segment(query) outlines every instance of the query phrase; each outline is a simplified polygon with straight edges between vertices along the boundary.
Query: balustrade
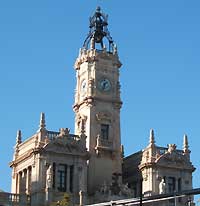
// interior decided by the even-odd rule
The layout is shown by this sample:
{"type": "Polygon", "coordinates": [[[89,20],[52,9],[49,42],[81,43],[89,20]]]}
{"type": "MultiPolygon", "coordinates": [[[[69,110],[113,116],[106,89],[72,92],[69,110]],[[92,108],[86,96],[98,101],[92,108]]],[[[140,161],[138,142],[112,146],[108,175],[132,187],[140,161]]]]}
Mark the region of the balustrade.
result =
{"type": "Polygon", "coordinates": [[[15,194],[3,192],[0,192],[0,204],[3,205],[8,205],[23,206],[30,206],[30,196],[24,194],[24,195],[19,194],[15,194]]]}
{"type": "Polygon", "coordinates": [[[100,137],[97,137],[97,147],[104,147],[112,149],[113,143],[112,142],[107,140],[108,139],[104,139],[100,137]]]}

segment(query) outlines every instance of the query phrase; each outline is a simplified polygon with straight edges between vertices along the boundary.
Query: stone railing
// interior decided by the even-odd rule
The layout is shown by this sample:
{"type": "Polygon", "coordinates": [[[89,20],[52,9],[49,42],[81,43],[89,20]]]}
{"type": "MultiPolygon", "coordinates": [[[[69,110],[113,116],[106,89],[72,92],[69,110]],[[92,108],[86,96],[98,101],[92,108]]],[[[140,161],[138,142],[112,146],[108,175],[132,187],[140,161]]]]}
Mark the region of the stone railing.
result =
{"type": "MultiPolygon", "coordinates": [[[[60,132],[51,131],[47,131],[47,135],[50,140],[51,140],[55,139],[59,134],[60,136],[60,132]]],[[[79,139],[79,136],[77,135],[71,134],[66,135],[68,136],[72,139],[77,140],[79,139]]]]}
{"type": "Polygon", "coordinates": [[[56,138],[56,136],[60,135],[59,134],[59,132],[51,131],[47,131],[47,135],[50,140],[52,140],[56,138]]]}
{"type": "MultiPolygon", "coordinates": [[[[167,151],[168,153],[168,148],[164,147],[157,147],[157,149],[160,155],[162,155],[166,153],[167,151]]],[[[176,149],[175,151],[180,154],[183,154],[183,150],[176,149]]]]}
{"type": "Polygon", "coordinates": [[[23,206],[30,206],[30,197],[24,194],[24,195],[15,194],[3,192],[0,192],[0,205],[8,205],[23,206]]]}
{"type": "Polygon", "coordinates": [[[113,143],[112,142],[107,140],[108,139],[103,139],[99,136],[98,135],[97,140],[96,147],[99,148],[97,147],[112,149],[113,145],[113,143]]]}

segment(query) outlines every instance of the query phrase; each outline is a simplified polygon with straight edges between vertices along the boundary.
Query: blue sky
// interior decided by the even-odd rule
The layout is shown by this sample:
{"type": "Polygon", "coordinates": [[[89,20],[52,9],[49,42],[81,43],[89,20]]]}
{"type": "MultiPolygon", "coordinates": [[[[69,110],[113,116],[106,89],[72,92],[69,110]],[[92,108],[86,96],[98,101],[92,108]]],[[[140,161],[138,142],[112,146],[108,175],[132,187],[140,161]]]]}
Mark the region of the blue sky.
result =
{"type": "Polygon", "coordinates": [[[197,169],[194,175],[194,187],[200,187],[200,170],[199,154],[200,136],[200,57],[200,1],[172,0],[165,1],[155,0],[149,1],[123,0],[77,0],[71,1],[61,0],[57,1],[49,0],[38,1],[11,0],[0,2],[0,95],[1,105],[0,109],[1,151],[0,188],[10,192],[11,176],[11,171],[8,166],[8,162],[12,160],[13,150],[17,130],[22,129],[23,140],[35,133],[38,128],[40,112],[45,112],[48,129],[57,131],[60,127],[69,127],[73,133],[74,125],[74,115],[72,109],[75,85],[75,73],[73,65],[88,32],[88,17],[92,15],[97,5],[101,6],[104,12],[109,14],[109,30],[118,47],[120,58],[123,64],[121,71],[121,78],[123,107],[121,113],[121,133],[126,155],[130,154],[144,148],[148,143],[149,130],[154,127],[157,145],[165,146],[169,143],[175,143],[181,150],[184,133],[188,135],[190,145],[192,162],[197,169]]]}

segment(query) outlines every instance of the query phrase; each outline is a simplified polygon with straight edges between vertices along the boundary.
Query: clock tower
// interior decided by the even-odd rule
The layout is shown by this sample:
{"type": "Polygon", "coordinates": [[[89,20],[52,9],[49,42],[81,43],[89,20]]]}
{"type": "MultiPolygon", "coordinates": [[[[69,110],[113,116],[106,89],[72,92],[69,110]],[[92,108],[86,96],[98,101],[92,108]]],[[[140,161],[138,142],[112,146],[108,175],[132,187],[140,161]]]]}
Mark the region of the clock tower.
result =
{"type": "Polygon", "coordinates": [[[97,8],[94,14],[90,19],[90,31],[79,53],[79,55],[75,63],[76,75],[76,84],[74,109],[75,113],[75,133],[80,134],[84,131],[87,137],[86,140],[86,145],[91,157],[88,162],[88,193],[92,194],[104,184],[111,184],[113,175],[121,176],[121,166],[122,152],[120,130],[120,110],[122,103],[120,97],[119,69],[121,66],[118,55],[117,48],[113,41],[107,28],[108,25],[107,20],[108,16],[102,13],[100,7],[97,8]]]}

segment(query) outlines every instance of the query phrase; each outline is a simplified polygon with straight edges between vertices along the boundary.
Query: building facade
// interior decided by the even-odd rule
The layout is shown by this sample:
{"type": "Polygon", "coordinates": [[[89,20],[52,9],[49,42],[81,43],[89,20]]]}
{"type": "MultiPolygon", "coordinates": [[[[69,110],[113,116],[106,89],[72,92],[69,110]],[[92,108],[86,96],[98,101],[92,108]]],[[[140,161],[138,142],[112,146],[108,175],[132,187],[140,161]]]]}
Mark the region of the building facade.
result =
{"type": "Polygon", "coordinates": [[[13,168],[12,177],[12,194],[26,194],[31,197],[31,205],[38,205],[36,206],[49,205],[53,202],[56,202],[61,199],[65,193],[71,194],[73,203],[79,202],[79,191],[83,191],[87,192],[87,161],[89,157],[86,147],[86,137],[83,132],[78,135],[70,134],[68,129],[61,128],[59,132],[48,131],[45,126],[45,118],[44,113],[41,113],[40,126],[38,132],[24,142],[21,141],[21,131],[18,131],[13,161],[9,164],[13,168]]]}
{"type": "Polygon", "coordinates": [[[75,114],[75,134],[70,134],[68,128],[62,128],[58,131],[51,131],[47,129],[45,119],[45,113],[41,114],[40,122],[38,131],[31,137],[22,142],[22,133],[18,130],[13,160],[10,164],[12,171],[12,194],[25,194],[30,197],[31,206],[40,206],[51,205],[62,199],[63,195],[67,193],[70,197],[70,205],[89,204],[118,199],[137,197],[142,193],[148,196],[161,193],[160,189],[163,178],[162,193],[169,192],[175,189],[183,189],[192,188],[192,172],[195,170],[190,161],[187,139],[185,136],[185,145],[183,151],[177,151],[175,145],[170,145],[168,149],[155,146],[153,131],[151,130],[150,143],[146,149],[123,159],[123,146],[121,145],[120,124],[120,111],[122,104],[120,93],[119,71],[122,64],[119,59],[117,48],[107,28],[108,24],[107,15],[103,14],[99,6],[90,20],[90,31],[83,45],[75,62],[76,78],[76,83],[75,98],[73,107],[75,114]],[[167,183],[168,187],[164,187],[167,183]]]}
{"type": "MultiPolygon", "coordinates": [[[[175,144],[168,144],[168,147],[161,147],[156,145],[155,142],[154,131],[150,130],[149,145],[145,149],[134,154],[124,158],[123,167],[123,181],[128,182],[130,187],[133,188],[135,197],[140,195],[141,191],[144,197],[162,194],[172,194],[173,197],[174,192],[179,192],[193,189],[192,184],[192,174],[195,169],[190,160],[190,152],[188,143],[188,139],[186,135],[184,135],[183,142],[183,150],[178,150],[175,144]]],[[[178,206],[182,206],[186,205],[189,200],[192,202],[193,197],[182,197],[178,199],[176,205],[178,206]]],[[[156,203],[159,205],[174,205],[174,200],[168,201],[160,203],[156,203]]],[[[154,202],[153,205],[156,205],[154,202]]]]}
{"type": "MultiPolygon", "coordinates": [[[[80,50],[80,54],[76,61],[75,65],[77,81],[75,97],[74,111],[75,113],[75,133],[80,134],[80,123],[84,122],[85,133],[87,137],[86,143],[90,157],[88,165],[88,192],[91,194],[99,188],[104,181],[111,182],[112,174],[115,173],[121,173],[121,148],[120,125],[120,110],[121,106],[119,78],[119,69],[121,65],[118,56],[117,51],[112,41],[108,39],[108,43],[111,51],[108,51],[104,44],[100,51],[94,48],[97,43],[103,44],[103,40],[98,40],[108,35],[105,26],[102,31],[96,26],[98,28],[92,28],[91,34],[89,36],[89,41],[85,43],[84,48],[80,50]],[[102,165],[104,169],[102,171],[102,165]]],[[[92,24],[102,21],[102,25],[106,24],[106,20],[102,16],[98,16],[100,11],[96,11],[92,24]]]]}

